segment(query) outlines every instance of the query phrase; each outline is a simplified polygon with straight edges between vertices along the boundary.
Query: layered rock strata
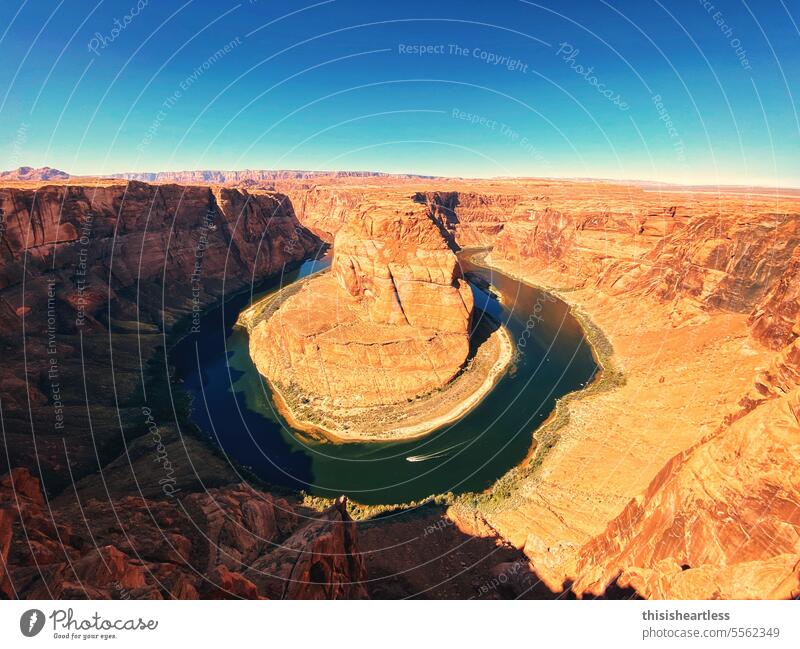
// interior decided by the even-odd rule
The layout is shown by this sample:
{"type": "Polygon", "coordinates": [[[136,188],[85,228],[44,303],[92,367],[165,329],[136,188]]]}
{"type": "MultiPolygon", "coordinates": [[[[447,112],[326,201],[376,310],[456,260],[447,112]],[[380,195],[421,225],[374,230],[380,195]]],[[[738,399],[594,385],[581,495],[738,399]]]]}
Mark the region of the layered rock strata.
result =
{"type": "Polygon", "coordinates": [[[514,505],[487,513],[489,524],[524,549],[538,574],[553,590],[572,580],[572,590],[583,595],[604,593],[611,585],[630,586],[648,598],[796,597],[800,588],[800,513],[798,387],[800,356],[798,352],[797,256],[800,245],[800,201],[791,196],[764,196],[744,194],[672,194],[666,197],[673,204],[656,219],[657,227],[608,214],[590,218],[564,209],[552,210],[529,223],[506,223],[490,258],[505,269],[557,290],[605,333],[606,362],[617,369],[606,387],[570,404],[568,419],[552,432],[559,440],[531,475],[519,482],[514,505]]]}
{"type": "MultiPolygon", "coordinates": [[[[492,264],[559,293],[585,321],[606,367],[603,381],[565,406],[566,412],[536,434],[543,442],[531,462],[512,474],[510,496],[470,510],[477,536],[489,529],[525,552],[538,577],[554,591],[570,581],[581,596],[606,592],[619,582],[650,598],[797,596],[798,548],[797,390],[800,379],[798,272],[800,201],[796,191],[739,188],[719,192],[613,183],[540,180],[474,181],[426,179],[271,177],[263,180],[289,196],[303,227],[296,259],[315,246],[308,229],[331,242],[364,204],[384,201],[427,210],[443,237],[462,245],[492,245],[492,264]]],[[[52,392],[44,361],[25,373],[20,344],[25,316],[28,360],[47,360],[47,277],[55,272],[59,330],[75,320],[80,236],[86,217],[75,220],[63,243],[56,204],[81,205],[79,215],[93,209],[92,186],[80,191],[58,188],[2,190],[3,227],[0,242],[0,320],[5,369],[0,387],[9,450],[20,465],[34,466],[40,457],[49,476],[68,476],[68,465],[82,476],[81,492],[102,498],[106,484],[124,486],[115,502],[141,482],[142,468],[132,475],[126,457],[105,466],[106,480],[98,478],[80,373],[73,375],[61,397],[69,416],[68,454],[60,436],[46,434],[53,425],[52,392]],[[31,447],[28,398],[37,432],[37,449],[31,447]]],[[[103,457],[114,457],[122,437],[113,400],[115,382],[121,394],[133,394],[139,367],[136,339],[147,353],[161,341],[160,328],[192,310],[190,271],[209,195],[219,204],[220,189],[191,188],[191,218],[178,208],[181,189],[130,184],[141,218],[127,216],[119,225],[120,246],[109,237],[91,266],[101,269],[81,293],[87,332],[115,331],[114,336],[83,336],[82,345],[91,380],[87,386],[97,447],[103,457]],[[136,294],[131,278],[142,246],[147,289],[136,294]],[[169,279],[170,298],[162,314],[162,275],[169,279]],[[177,236],[168,237],[173,212],[179,212],[177,236]],[[97,303],[90,301],[89,286],[101,287],[97,303]],[[150,199],[159,218],[147,221],[150,199]],[[112,351],[116,378],[108,370],[112,351]]],[[[212,234],[214,267],[224,269],[222,252],[230,247],[228,279],[239,282],[257,264],[256,276],[274,267],[239,239],[241,221],[227,217],[212,234]]],[[[220,459],[204,454],[205,462],[181,463],[180,484],[185,491],[228,488],[236,482],[220,459]]],[[[81,356],[81,337],[58,334],[58,359],[75,368],[81,356]]],[[[294,239],[298,223],[290,217],[267,227],[267,240],[276,237],[278,253],[294,239]]],[[[163,425],[164,442],[175,457],[205,452],[163,425]]],[[[102,181],[99,196],[114,196],[105,231],[112,230],[127,187],[102,181]]],[[[349,310],[355,298],[345,287],[360,285],[355,276],[340,284],[332,272],[328,280],[340,298],[326,307],[349,310]]],[[[6,503],[0,507],[0,550],[14,554],[7,540],[19,523],[6,503]]],[[[254,580],[225,565],[217,580],[251,593],[254,580]]],[[[222,295],[222,281],[203,283],[202,304],[210,304],[222,295]]],[[[138,437],[128,448],[142,455],[141,467],[153,465],[145,439],[138,437]]],[[[123,421],[137,421],[139,402],[121,399],[123,421]]],[[[359,311],[368,319],[372,300],[379,312],[394,313],[364,293],[359,311]]],[[[148,499],[159,495],[158,476],[144,485],[148,499]]],[[[0,569],[0,591],[9,593],[9,581],[0,569]]],[[[258,237],[265,231],[255,220],[251,232],[258,237]]]]}
{"type": "MultiPolygon", "coordinates": [[[[481,512],[490,526],[526,552],[539,575],[555,591],[570,580],[579,594],[599,594],[618,581],[649,597],[791,597],[798,589],[798,512],[796,388],[800,382],[798,275],[800,196],[792,190],[645,187],[632,184],[522,180],[462,182],[439,180],[417,185],[415,199],[426,204],[456,244],[493,246],[489,261],[504,270],[556,291],[603,332],[594,339],[607,364],[606,381],[568,405],[568,413],[541,432],[548,455],[535,455],[529,477],[517,480],[510,503],[481,512]]],[[[317,215],[305,212],[307,223],[314,224],[317,215]]],[[[317,186],[318,196],[332,190],[317,186]]]]}
{"type": "MultiPolygon", "coordinates": [[[[328,598],[365,596],[364,573],[353,525],[341,503],[319,514],[239,483],[242,479],[208,445],[177,429],[169,402],[170,385],[151,378],[148,362],[178,322],[191,329],[201,311],[234,291],[272,275],[316,250],[320,241],[296,220],[289,201],[281,194],[223,188],[164,186],[103,181],[89,186],[15,186],[0,189],[0,341],[3,357],[0,397],[4,426],[3,465],[20,467],[0,478],[0,598],[181,598],[214,597],[328,598]]],[[[163,365],[154,376],[165,376],[163,365]]],[[[177,391],[172,397],[183,408],[177,391]]]]}

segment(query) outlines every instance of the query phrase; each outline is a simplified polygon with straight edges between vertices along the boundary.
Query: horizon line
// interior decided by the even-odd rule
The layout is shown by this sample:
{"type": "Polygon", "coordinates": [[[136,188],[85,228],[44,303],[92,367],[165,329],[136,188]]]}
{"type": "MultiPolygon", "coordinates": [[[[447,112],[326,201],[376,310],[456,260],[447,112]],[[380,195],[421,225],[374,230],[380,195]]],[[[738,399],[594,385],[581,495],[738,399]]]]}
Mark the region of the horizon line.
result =
{"type": "Polygon", "coordinates": [[[39,167],[28,165],[22,165],[14,169],[0,170],[0,179],[4,176],[25,169],[34,171],[49,170],[66,174],[69,178],[126,179],[125,176],[144,175],[206,173],[224,173],[261,172],[279,173],[283,172],[313,174],[348,174],[368,176],[398,177],[407,177],[431,180],[458,180],[469,181],[526,180],[530,181],[543,180],[610,183],[695,188],[779,189],[800,190],[800,183],[796,185],[780,184],[763,184],[760,180],[752,184],[741,181],[729,182],[706,181],[702,182],[683,182],[659,180],[643,178],[622,178],[594,176],[513,176],[506,175],[494,176],[473,176],[426,174],[415,172],[390,172],[361,169],[318,169],[247,167],[238,169],[206,168],[150,171],[126,171],[101,174],[88,173],[74,174],[46,165],[39,167]]]}

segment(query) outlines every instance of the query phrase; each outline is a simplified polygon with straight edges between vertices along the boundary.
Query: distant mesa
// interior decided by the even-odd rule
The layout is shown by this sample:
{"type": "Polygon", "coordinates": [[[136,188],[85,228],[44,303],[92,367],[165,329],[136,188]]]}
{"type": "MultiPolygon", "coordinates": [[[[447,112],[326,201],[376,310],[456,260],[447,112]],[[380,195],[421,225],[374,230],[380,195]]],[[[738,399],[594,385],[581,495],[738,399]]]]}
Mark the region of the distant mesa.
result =
{"type": "Polygon", "coordinates": [[[0,181],[35,182],[62,181],[80,179],[87,181],[101,179],[121,181],[134,181],[157,184],[224,185],[246,188],[274,189],[275,183],[301,183],[305,181],[317,182],[321,180],[356,181],[363,179],[409,180],[432,179],[437,177],[414,174],[394,174],[370,171],[328,171],[269,169],[219,170],[197,170],[87,174],[75,175],[47,166],[36,168],[29,166],[22,166],[16,169],[0,172],[0,181]]]}
{"type": "Polygon", "coordinates": [[[427,176],[411,174],[391,174],[369,171],[329,171],[246,169],[244,170],[199,170],[177,171],[143,172],[130,172],[109,174],[114,178],[154,183],[164,183],[213,184],[270,183],[282,181],[305,180],[320,178],[391,178],[414,179],[435,178],[431,176],[427,176]]]}

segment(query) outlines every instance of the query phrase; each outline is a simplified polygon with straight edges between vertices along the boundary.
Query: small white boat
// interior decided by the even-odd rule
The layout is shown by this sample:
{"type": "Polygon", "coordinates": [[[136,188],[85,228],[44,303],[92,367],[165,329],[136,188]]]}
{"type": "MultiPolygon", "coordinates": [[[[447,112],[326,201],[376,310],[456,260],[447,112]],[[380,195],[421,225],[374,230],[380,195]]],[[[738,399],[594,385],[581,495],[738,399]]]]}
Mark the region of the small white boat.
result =
{"type": "Polygon", "coordinates": [[[466,443],[465,441],[449,447],[429,454],[423,455],[408,456],[405,461],[412,462],[420,462],[438,458],[443,456],[453,449],[458,447],[466,443]]]}

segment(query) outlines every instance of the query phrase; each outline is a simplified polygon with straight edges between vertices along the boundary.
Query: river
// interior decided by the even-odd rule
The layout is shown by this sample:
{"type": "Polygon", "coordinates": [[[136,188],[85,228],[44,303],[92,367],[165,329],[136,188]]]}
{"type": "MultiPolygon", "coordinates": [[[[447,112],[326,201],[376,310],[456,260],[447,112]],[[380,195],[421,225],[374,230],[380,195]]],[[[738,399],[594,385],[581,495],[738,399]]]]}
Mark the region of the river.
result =
{"type": "Polygon", "coordinates": [[[240,295],[204,315],[196,332],[188,335],[169,351],[176,378],[191,395],[191,418],[234,464],[244,465],[267,482],[328,497],[344,494],[363,504],[390,504],[418,500],[432,494],[483,490],[526,457],[532,445],[532,432],[551,414],[559,397],[587,386],[599,369],[580,326],[563,301],[500,272],[471,262],[471,254],[459,254],[462,269],[470,278],[477,308],[504,324],[517,348],[515,364],[480,404],[459,420],[420,439],[404,442],[335,444],[314,439],[289,428],[275,410],[267,384],[256,371],[248,352],[248,334],[234,325],[240,311],[267,294],[330,265],[330,256],[326,254],[265,283],[257,292],[240,295]]]}

